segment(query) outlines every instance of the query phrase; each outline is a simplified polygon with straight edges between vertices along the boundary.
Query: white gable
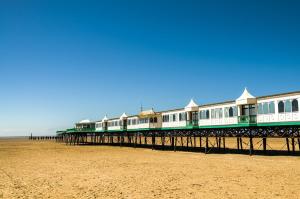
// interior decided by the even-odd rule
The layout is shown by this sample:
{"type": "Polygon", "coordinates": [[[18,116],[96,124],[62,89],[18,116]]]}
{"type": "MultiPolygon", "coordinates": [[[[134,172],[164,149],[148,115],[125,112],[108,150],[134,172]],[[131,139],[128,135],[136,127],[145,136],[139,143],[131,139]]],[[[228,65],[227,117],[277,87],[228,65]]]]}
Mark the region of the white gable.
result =
{"type": "Polygon", "coordinates": [[[127,113],[123,113],[120,118],[121,120],[124,119],[128,118],[129,117],[125,114],[127,113]]]}
{"type": "Polygon", "coordinates": [[[105,116],[102,120],[102,122],[104,122],[108,121],[108,119],[106,115],[105,116]]]}
{"type": "Polygon", "coordinates": [[[255,98],[252,94],[251,95],[247,89],[246,87],[245,89],[241,96],[237,99],[236,100],[236,104],[239,105],[252,104],[256,104],[257,102],[256,96],[255,98]]]}
{"type": "Polygon", "coordinates": [[[199,106],[195,103],[193,99],[191,99],[188,105],[185,107],[185,111],[197,111],[199,106]]]}

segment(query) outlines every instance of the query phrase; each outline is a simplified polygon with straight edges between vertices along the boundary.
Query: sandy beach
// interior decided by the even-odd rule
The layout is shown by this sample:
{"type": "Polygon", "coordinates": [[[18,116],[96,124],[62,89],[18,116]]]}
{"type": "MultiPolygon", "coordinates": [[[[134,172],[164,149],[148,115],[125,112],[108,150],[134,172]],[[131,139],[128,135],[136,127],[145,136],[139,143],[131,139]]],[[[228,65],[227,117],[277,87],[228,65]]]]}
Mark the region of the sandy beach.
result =
{"type": "Polygon", "coordinates": [[[289,156],[253,156],[233,154],[208,154],[187,152],[157,151],[149,149],[140,149],[103,146],[69,146],[51,141],[35,141],[7,139],[0,139],[0,198],[125,198],[296,198],[300,198],[300,158],[289,156]]]}

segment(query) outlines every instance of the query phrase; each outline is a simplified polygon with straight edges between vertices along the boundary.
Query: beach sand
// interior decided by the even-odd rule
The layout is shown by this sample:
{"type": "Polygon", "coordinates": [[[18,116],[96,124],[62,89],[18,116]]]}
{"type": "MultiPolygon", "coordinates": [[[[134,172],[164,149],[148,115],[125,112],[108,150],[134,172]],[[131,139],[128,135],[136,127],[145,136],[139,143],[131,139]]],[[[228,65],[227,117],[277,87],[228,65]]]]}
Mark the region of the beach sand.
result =
{"type": "Polygon", "coordinates": [[[3,139],[0,142],[0,198],[125,198],[240,198],[300,198],[300,157],[292,156],[253,156],[234,154],[209,154],[186,152],[159,151],[148,149],[102,146],[70,146],[52,141],[38,141],[3,139]]]}

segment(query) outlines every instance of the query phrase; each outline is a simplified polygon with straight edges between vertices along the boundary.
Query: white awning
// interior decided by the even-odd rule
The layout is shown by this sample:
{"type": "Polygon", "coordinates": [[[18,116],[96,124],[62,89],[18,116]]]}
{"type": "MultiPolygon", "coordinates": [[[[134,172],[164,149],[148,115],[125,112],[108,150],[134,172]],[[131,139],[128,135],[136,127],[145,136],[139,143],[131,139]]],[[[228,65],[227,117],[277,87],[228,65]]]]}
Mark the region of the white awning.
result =
{"type": "Polygon", "coordinates": [[[236,100],[236,104],[239,105],[254,104],[258,103],[257,102],[257,101],[256,97],[255,97],[248,92],[248,91],[246,87],[242,95],[237,99],[236,100]]]}

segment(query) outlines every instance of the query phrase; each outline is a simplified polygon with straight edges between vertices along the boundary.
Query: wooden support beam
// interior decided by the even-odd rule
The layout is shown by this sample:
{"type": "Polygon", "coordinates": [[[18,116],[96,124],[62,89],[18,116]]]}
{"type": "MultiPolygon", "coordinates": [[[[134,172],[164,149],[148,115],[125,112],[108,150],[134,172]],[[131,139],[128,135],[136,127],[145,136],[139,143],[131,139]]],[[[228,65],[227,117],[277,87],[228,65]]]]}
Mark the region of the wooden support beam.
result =
{"type": "Polygon", "coordinates": [[[202,138],[200,134],[199,141],[200,142],[199,144],[200,150],[202,147],[202,138]]]}
{"type": "Polygon", "coordinates": [[[155,148],[155,135],[153,133],[152,138],[152,150],[156,149],[155,148]]]}
{"type": "Polygon", "coordinates": [[[288,153],[290,152],[289,138],[287,136],[286,138],[286,142],[288,153]]]}
{"type": "Polygon", "coordinates": [[[174,151],[176,151],[177,141],[177,135],[175,135],[174,147],[174,151]]]}
{"type": "Polygon", "coordinates": [[[209,153],[208,152],[209,144],[208,140],[208,136],[206,136],[206,141],[205,150],[205,154],[209,153]]]}
{"type": "Polygon", "coordinates": [[[171,147],[174,148],[174,143],[175,145],[174,140],[174,136],[170,136],[171,142],[171,147]]]}
{"type": "Polygon", "coordinates": [[[292,139],[292,150],[294,154],[295,152],[295,141],[294,137],[290,138],[292,139]]]}
{"type": "Polygon", "coordinates": [[[253,155],[254,150],[253,152],[254,148],[253,150],[253,139],[251,135],[249,139],[250,139],[249,143],[250,141],[249,154],[249,155],[253,155]]]}
{"type": "MultiPolygon", "coordinates": [[[[240,142],[239,140],[240,144],[240,149],[243,150],[243,142],[242,137],[239,137],[240,142]]],[[[252,147],[253,149],[253,144],[252,147]]]]}
{"type": "Polygon", "coordinates": [[[183,148],[183,138],[181,134],[180,138],[181,136],[181,145],[183,148]]]}
{"type": "Polygon", "coordinates": [[[264,136],[262,140],[263,142],[263,150],[265,154],[266,152],[267,142],[267,138],[265,137],[264,136]]]}

